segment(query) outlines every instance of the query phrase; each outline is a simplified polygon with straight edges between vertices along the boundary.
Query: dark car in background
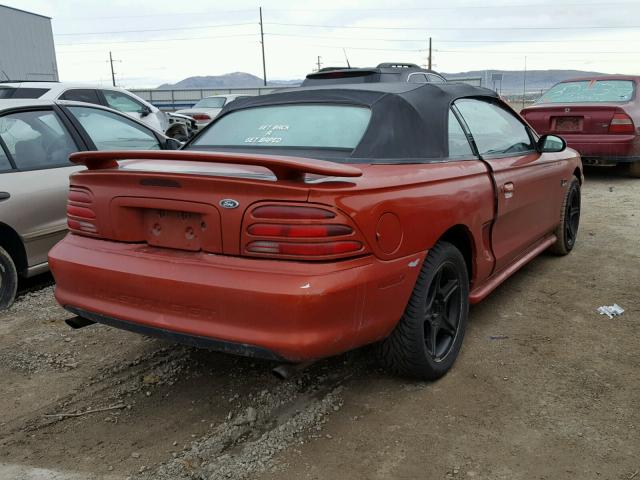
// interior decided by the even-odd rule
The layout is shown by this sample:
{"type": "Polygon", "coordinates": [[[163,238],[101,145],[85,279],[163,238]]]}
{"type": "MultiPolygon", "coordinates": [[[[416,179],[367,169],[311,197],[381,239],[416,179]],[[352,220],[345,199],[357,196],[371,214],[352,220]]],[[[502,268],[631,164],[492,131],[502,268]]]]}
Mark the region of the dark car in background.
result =
{"type": "Polygon", "coordinates": [[[386,62],[371,68],[347,68],[327,67],[313,73],[307,75],[302,84],[303,87],[310,86],[333,84],[378,83],[400,82],[401,83],[415,83],[419,84],[428,83],[446,83],[447,81],[441,74],[429,69],[424,69],[415,64],[409,63],[402,63],[386,62]]]}
{"type": "Polygon", "coordinates": [[[553,86],[533,105],[522,110],[521,114],[540,135],[549,134],[561,135],[569,146],[580,152],[584,165],[627,165],[631,174],[636,177],[640,177],[640,138],[638,130],[640,123],[640,107],[637,93],[640,76],[609,75],[575,79],[561,82],[553,86]]]}

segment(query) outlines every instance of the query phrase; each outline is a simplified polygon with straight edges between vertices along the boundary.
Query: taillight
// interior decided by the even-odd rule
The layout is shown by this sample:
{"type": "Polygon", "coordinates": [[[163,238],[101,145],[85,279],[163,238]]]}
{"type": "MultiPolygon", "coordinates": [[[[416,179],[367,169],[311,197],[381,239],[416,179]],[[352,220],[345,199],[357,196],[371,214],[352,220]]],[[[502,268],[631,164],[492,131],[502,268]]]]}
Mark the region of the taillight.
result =
{"type": "Polygon", "coordinates": [[[207,121],[211,120],[211,117],[210,116],[206,114],[197,113],[190,116],[195,120],[200,121],[207,121]]]}
{"type": "Polygon", "coordinates": [[[625,134],[634,133],[635,129],[632,119],[628,115],[624,113],[615,113],[610,123],[609,129],[609,133],[616,134],[625,134]]]}
{"type": "Polygon", "coordinates": [[[99,233],[95,220],[96,216],[92,203],[92,196],[88,190],[81,187],[72,186],[69,190],[67,208],[67,222],[69,230],[74,233],[95,236],[99,233]]]}
{"type": "Polygon", "coordinates": [[[295,205],[262,205],[252,210],[245,220],[244,251],[246,255],[288,259],[311,260],[325,260],[345,258],[366,253],[364,242],[347,217],[340,213],[322,207],[295,205]]]}

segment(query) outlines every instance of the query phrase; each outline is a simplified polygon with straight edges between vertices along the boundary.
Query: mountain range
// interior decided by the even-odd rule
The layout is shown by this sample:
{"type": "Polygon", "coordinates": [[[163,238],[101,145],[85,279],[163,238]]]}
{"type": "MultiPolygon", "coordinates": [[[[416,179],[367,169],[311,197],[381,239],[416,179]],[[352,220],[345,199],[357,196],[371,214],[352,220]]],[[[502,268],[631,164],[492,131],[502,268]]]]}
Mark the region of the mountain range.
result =
{"type": "MultiPolygon", "coordinates": [[[[173,84],[162,84],[157,89],[205,89],[228,88],[254,88],[263,86],[262,78],[243,72],[235,72],[214,76],[195,76],[186,78],[173,84]]],[[[525,72],[521,70],[512,71],[506,70],[480,70],[455,73],[441,73],[448,79],[454,80],[461,78],[481,78],[483,86],[496,89],[506,94],[521,93],[523,89],[525,72]],[[502,86],[499,81],[494,83],[492,79],[494,74],[502,74],[502,86]]],[[[533,92],[545,90],[557,82],[571,78],[598,75],[603,75],[597,72],[574,70],[532,70],[526,72],[526,92],[533,92]]],[[[268,81],[268,86],[295,86],[301,83],[301,79],[281,80],[268,81]]]]}

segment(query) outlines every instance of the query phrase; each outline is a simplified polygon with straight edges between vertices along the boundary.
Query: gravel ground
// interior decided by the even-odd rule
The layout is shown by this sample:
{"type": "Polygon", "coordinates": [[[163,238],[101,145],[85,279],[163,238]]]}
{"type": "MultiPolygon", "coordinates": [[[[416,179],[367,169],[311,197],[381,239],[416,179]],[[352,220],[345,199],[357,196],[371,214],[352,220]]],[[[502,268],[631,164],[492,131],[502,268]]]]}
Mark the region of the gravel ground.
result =
{"type": "Polygon", "coordinates": [[[367,348],[316,363],[288,382],[271,374],[274,364],[178,346],[98,325],[72,331],[63,321],[71,316],[55,304],[51,276],[44,275],[21,286],[21,296],[9,311],[0,313],[0,472],[0,479],[51,480],[104,479],[108,480],[352,478],[613,479],[640,478],[640,342],[640,182],[613,170],[589,170],[583,194],[583,216],[578,246],[570,256],[559,258],[543,254],[471,311],[471,321],[462,354],[450,375],[432,384],[392,377],[376,367],[367,348]],[[616,302],[627,311],[612,320],[597,314],[595,308],[616,302]]]}

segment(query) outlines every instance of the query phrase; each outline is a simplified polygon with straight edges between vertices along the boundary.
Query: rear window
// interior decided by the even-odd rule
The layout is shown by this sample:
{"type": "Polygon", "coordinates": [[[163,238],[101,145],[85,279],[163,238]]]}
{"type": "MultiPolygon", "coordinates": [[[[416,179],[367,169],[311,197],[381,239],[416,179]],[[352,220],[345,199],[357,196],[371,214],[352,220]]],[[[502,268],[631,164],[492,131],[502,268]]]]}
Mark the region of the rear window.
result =
{"type": "Polygon", "coordinates": [[[587,81],[565,82],[561,83],[554,86],[545,93],[536,103],[561,103],[626,102],[632,100],[634,93],[634,82],[627,80],[585,80],[587,81]]]}
{"type": "Polygon", "coordinates": [[[11,98],[16,99],[34,99],[39,98],[47,92],[49,91],[49,89],[43,88],[26,88],[4,87],[0,87],[0,99],[7,99],[11,98]]]}
{"type": "Polygon", "coordinates": [[[321,148],[336,149],[354,149],[360,141],[369,123],[371,112],[368,108],[340,105],[287,105],[259,107],[232,112],[218,119],[194,141],[192,146],[201,146],[274,147],[321,148]]]}
{"type": "Polygon", "coordinates": [[[221,108],[225,105],[226,99],[225,97],[215,97],[213,98],[205,98],[197,102],[193,107],[206,108],[221,108]]]}

